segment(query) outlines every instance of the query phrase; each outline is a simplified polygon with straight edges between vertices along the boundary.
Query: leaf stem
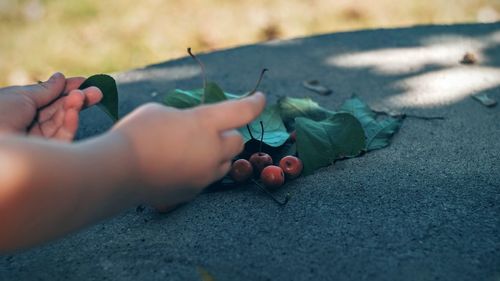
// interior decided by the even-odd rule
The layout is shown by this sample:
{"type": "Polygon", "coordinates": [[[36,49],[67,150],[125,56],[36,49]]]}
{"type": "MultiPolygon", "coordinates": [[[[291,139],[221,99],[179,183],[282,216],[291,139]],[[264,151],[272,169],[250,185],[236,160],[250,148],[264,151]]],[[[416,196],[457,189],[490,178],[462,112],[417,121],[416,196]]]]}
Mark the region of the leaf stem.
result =
{"type": "Polygon", "coordinates": [[[263,138],[264,134],[264,128],[263,123],[264,122],[260,121],[261,131],[261,137],[259,147],[259,153],[263,152],[262,151],[263,138]]]}
{"type": "Polygon", "coordinates": [[[248,131],[251,138],[251,139],[255,139],[252,133],[249,125],[247,123],[246,127],[248,131]]]}
{"type": "Polygon", "coordinates": [[[252,179],[252,182],[263,192],[273,199],[273,201],[282,206],[286,205],[291,197],[289,193],[287,193],[284,200],[282,201],[281,201],[274,196],[268,189],[263,186],[258,182],[254,179],[252,179]]]}
{"type": "Polygon", "coordinates": [[[258,80],[254,88],[248,95],[251,95],[255,93],[260,85],[261,82],[266,71],[268,71],[268,69],[267,68],[263,68],[261,72],[258,80]]]}
{"type": "MultiPolygon", "coordinates": [[[[207,85],[207,81],[205,68],[204,65],[199,58],[195,56],[192,52],[190,47],[188,47],[187,50],[188,54],[198,63],[201,69],[203,81],[203,88],[205,92],[205,90],[207,85]]],[[[201,104],[205,103],[204,102],[204,93],[201,98],[201,104]]]]}

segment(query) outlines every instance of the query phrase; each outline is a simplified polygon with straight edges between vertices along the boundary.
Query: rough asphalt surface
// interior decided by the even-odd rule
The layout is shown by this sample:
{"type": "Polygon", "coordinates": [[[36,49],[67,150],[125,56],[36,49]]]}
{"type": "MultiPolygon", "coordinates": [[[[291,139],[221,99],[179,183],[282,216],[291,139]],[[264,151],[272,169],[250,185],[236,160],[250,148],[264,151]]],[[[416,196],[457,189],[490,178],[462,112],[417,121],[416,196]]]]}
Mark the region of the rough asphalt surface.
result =
{"type": "MultiPolygon", "coordinates": [[[[428,26],[390,30],[374,30],[333,34],[248,46],[200,55],[206,66],[210,80],[217,81],[227,92],[242,93],[252,88],[262,67],[271,69],[261,85],[271,102],[281,95],[300,97],[311,96],[323,106],[334,109],[354,93],[377,109],[391,109],[424,116],[444,116],[445,120],[406,119],[389,147],[323,169],[311,176],[300,178],[288,184],[276,195],[293,194],[289,204],[281,208],[251,186],[228,191],[202,194],[197,199],[167,215],[160,215],[148,208],[140,212],[134,209],[48,245],[11,255],[0,256],[0,280],[201,280],[200,270],[208,272],[218,280],[500,280],[500,105],[489,109],[469,97],[473,94],[486,93],[500,102],[500,23],[479,25],[428,26]],[[333,90],[333,95],[323,97],[304,89],[300,82],[315,78],[333,90]],[[474,52],[478,59],[477,65],[465,65],[458,63],[466,51],[474,52]]],[[[161,101],[167,91],[175,88],[190,89],[202,86],[198,68],[189,57],[118,74],[122,115],[147,101],[161,101]]],[[[111,124],[99,109],[90,109],[83,114],[80,139],[108,130],[111,124]]]]}

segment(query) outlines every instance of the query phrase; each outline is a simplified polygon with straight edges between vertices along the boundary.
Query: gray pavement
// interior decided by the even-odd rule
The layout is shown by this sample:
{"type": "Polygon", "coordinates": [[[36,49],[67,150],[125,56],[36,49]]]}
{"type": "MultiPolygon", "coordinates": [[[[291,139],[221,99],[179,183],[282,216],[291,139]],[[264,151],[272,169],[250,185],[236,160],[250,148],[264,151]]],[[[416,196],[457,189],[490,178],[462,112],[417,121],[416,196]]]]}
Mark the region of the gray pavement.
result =
{"type": "MultiPolygon", "coordinates": [[[[373,30],[333,34],[247,46],[202,55],[210,80],[217,81],[227,92],[242,93],[252,88],[261,68],[271,69],[261,85],[271,101],[282,95],[298,97],[311,96],[325,107],[334,109],[354,93],[377,109],[389,109],[426,116],[444,116],[445,120],[406,119],[389,147],[322,169],[313,175],[293,181],[276,194],[283,196],[287,191],[293,195],[288,205],[281,208],[250,186],[228,191],[202,194],[197,199],[167,215],[160,215],[148,208],[141,212],[131,209],[118,216],[48,245],[8,256],[0,256],[0,280],[199,280],[198,267],[207,271],[219,280],[500,280],[500,106],[488,109],[469,97],[473,94],[486,93],[500,102],[500,23],[441,26],[428,26],[388,30],[373,30]],[[322,97],[302,88],[301,81],[315,78],[333,90],[333,95],[322,97]],[[458,62],[466,51],[475,53],[479,61],[476,65],[463,65],[458,62]]],[[[174,88],[190,89],[202,86],[198,69],[189,57],[117,74],[121,97],[120,111],[125,113],[147,101],[160,101],[167,91],[174,88]]],[[[85,138],[107,130],[111,124],[99,110],[91,109],[84,113],[79,138],[85,138]]]]}

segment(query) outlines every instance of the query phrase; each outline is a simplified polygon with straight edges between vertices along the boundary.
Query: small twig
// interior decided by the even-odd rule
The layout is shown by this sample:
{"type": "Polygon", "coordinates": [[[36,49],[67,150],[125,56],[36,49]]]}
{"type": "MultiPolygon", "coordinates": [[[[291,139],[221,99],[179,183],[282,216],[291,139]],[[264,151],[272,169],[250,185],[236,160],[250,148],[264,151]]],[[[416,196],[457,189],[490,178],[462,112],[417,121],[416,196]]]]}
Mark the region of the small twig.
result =
{"type": "MultiPolygon", "coordinates": [[[[192,52],[190,46],[187,50],[188,54],[198,63],[201,69],[203,80],[203,88],[205,92],[205,90],[207,85],[207,81],[205,69],[204,65],[192,52]]],[[[201,104],[205,103],[204,102],[204,93],[201,98],[201,104]]]]}
{"type": "Polygon", "coordinates": [[[265,193],[270,197],[278,204],[282,206],[286,205],[291,197],[289,193],[287,193],[284,200],[282,201],[281,201],[274,196],[268,189],[263,186],[258,182],[254,179],[252,179],[252,181],[261,191],[265,193]]]}
{"type": "Polygon", "coordinates": [[[385,115],[396,118],[412,118],[426,120],[444,120],[445,118],[446,117],[440,116],[422,116],[410,114],[403,113],[393,114],[382,111],[373,110],[371,110],[377,114],[385,115]]]}

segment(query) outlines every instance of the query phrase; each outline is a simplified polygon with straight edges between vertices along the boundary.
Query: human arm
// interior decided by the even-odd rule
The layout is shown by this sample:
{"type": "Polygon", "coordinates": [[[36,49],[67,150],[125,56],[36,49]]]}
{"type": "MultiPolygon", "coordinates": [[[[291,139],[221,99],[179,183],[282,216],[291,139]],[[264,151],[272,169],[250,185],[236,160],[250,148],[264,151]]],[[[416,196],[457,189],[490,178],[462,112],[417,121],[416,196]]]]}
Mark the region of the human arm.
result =
{"type": "Polygon", "coordinates": [[[127,205],[126,199],[123,195],[131,188],[127,181],[131,176],[126,174],[131,170],[129,157],[125,152],[124,140],[111,134],[74,145],[36,138],[29,138],[18,136],[8,136],[0,138],[0,253],[30,246],[55,238],[115,212],[121,207],[127,205]]]}
{"type": "Polygon", "coordinates": [[[244,99],[203,106],[188,110],[179,110],[155,104],[142,106],[123,119],[110,131],[100,136],[73,144],[63,144],[36,138],[31,139],[18,136],[0,136],[0,178],[2,182],[0,189],[0,252],[34,245],[60,236],[112,215],[128,207],[141,203],[147,203],[154,206],[173,205],[190,200],[206,186],[225,175],[229,169],[233,157],[240,153],[243,148],[242,138],[234,129],[243,126],[257,117],[263,109],[265,101],[264,96],[259,93],[244,99]]]}

